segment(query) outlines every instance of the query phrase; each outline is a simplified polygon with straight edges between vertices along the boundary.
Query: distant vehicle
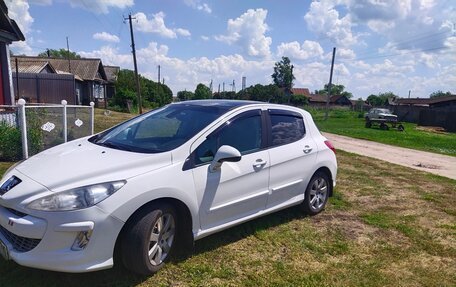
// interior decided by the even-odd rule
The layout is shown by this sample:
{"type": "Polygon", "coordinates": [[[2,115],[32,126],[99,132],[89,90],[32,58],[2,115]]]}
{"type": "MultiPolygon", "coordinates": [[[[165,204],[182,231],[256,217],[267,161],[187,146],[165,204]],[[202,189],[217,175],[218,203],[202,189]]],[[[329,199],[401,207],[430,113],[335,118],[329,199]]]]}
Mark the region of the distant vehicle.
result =
{"type": "Polygon", "coordinates": [[[387,130],[389,129],[388,124],[392,124],[390,125],[394,128],[396,128],[400,131],[403,131],[404,129],[403,125],[398,122],[398,120],[397,115],[394,115],[389,109],[379,108],[373,108],[368,111],[370,112],[365,113],[365,118],[366,122],[365,126],[368,128],[372,127],[373,124],[378,124],[381,130],[382,129],[387,130]]]}
{"type": "Polygon", "coordinates": [[[173,254],[191,251],[194,241],[224,229],[287,207],[300,204],[304,212],[314,215],[322,211],[336,184],[337,165],[334,147],[318,130],[310,114],[300,109],[287,106],[245,101],[205,100],[175,103],[139,116],[96,135],[72,141],[44,151],[9,169],[0,182],[0,254],[24,266],[66,272],[87,272],[113,267],[115,253],[127,269],[142,274],[152,274],[158,271],[173,254]]]}

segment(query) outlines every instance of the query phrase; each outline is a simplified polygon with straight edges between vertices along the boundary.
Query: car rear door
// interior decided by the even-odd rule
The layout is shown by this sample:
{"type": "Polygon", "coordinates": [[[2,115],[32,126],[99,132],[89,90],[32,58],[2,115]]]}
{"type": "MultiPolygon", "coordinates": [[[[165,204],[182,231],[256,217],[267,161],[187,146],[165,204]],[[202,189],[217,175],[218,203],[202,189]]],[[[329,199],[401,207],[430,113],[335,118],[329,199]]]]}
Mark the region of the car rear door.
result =
{"type": "Polygon", "coordinates": [[[270,166],[270,181],[269,186],[270,192],[266,208],[270,208],[282,205],[285,206],[293,204],[304,199],[304,193],[313,172],[317,154],[317,147],[309,132],[306,132],[305,118],[301,113],[294,111],[283,109],[270,109],[267,114],[269,129],[269,149],[271,165],[270,166]]]}

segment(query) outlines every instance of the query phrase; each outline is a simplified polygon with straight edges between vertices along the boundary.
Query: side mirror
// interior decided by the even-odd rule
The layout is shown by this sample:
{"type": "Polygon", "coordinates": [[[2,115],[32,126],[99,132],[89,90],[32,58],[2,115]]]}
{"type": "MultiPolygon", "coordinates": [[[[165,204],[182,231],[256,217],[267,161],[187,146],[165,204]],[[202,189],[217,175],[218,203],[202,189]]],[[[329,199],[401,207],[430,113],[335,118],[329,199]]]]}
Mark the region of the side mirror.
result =
{"type": "Polygon", "coordinates": [[[221,168],[223,162],[237,162],[241,160],[241,154],[238,150],[233,147],[226,145],[224,145],[219,148],[214,157],[214,158],[209,167],[209,171],[211,172],[215,172],[221,168]]]}

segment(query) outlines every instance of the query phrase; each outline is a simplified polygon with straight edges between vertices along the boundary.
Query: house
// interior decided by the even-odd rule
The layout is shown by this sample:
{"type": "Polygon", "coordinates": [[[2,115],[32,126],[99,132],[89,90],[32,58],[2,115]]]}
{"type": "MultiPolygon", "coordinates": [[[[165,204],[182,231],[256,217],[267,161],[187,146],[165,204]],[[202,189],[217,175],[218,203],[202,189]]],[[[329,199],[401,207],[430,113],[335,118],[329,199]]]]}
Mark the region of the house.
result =
{"type": "Polygon", "coordinates": [[[352,109],[358,111],[367,111],[372,108],[372,105],[371,105],[367,102],[363,100],[350,100],[350,101],[352,105],[352,109]]]}
{"type": "Polygon", "coordinates": [[[15,83],[19,82],[19,88],[14,87],[19,91],[19,96],[26,97],[22,94],[21,85],[21,78],[31,78],[29,74],[34,73],[36,78],[42,78],[49,80],[46,85],[52,86],[55,93],[61,93],[55,96],[43,97],[43,93],[37,91],[43,87],[36,85],[36,95],[29,96],[37,101],[35,102],[59,103],[64,98],[68,103],[80,105],[88,105],[91,101],[95,102],[95,107],[105,107],[108,81],[104,68],[100,59],[92,59],[84,58],[76,59],[48,58],[24,56],[11,57],[11,65],[18,68],[19,73],[15,83]],[[72,81],[72,84],[66,83],[65,88],[60,88],[59,81],[72,81]],[[41,74],[47,74],[45,77],[41,74]],[[55,82],[51,83],[52,79],[55,82]],[[69,88],[70,84],[73,87],[69,88]]]}
{"type": "MultiPolygon", "coordinates": [[[[329,103],[330,107],[344,107],[351,108],[352,106],[352,102],[344,95],[332,95],[329,100],[329,103]]],[[[310,94],[309,98],[308,96],[308,101],[310,106],[318,107],[322,107],[326,106],[327,99],[327,95],[314,94],[310,94]]]]}
{"type": "Polygon", "coordinates": [[[62,100],[66,100],[70,104],[75,104],[75,77],[71,74],[59,74],[46,58],[34,58],[30,60],[27,60],[22,57],[12,57],[11,59],[13,86],[16,99],[23,98],[29,103],[61,103],[62,100]]]}
{"type": "Polygon", "coordinates": [[[310,93],[309,89],[307,88],[292,88],[291,91],[292,94],[295,95],[302,95],[308,98],[309,98],[311,94],[310,93]]]}
{"type": "Polygon", "coordinates": [[[106,91],[107,79],[105,71],[103,67],[101,59],[82,58],[78,59],[47,58],[52,65],[56,69],[59,74],[69,73],[75,75],[76,84],[75,85],[76,104],[88,105],[91,101],[95,102],[95,107],[106,107],[106,91]]]}
{"type": "Polygon", "coordinates": [[[115,88],[115,84],[117,81],[118,74],[120,71],[120,67],[118,66],[104,66],[105,74],[106,72],[107,82],[107,94],[106,92],[107,99],[112,99],[110,98],[114,97],[116,91],[115,88]]]}
{"type": "Polygon", "coordinates": [[[424,126],[438,126],[443,127],[448,131],[456,132],[456,95],[450,95],[452,96],[447,96],[431,98],[398,98],[389,102],[389,108],[396,114],[397,114],[400,120],[410,122],[417,123],[424,126]]]}
{"type": "Polygon", "coordinates": [[[15,41],[24,41],[25,38],[15,21],[9,18],[8,14],[8,10],[3,0],[0,0],[0,105],[10,105],[14,103],[14,94],[12,90],[11,73],[10,63],[9,58],[9,44],[15,41]]]}

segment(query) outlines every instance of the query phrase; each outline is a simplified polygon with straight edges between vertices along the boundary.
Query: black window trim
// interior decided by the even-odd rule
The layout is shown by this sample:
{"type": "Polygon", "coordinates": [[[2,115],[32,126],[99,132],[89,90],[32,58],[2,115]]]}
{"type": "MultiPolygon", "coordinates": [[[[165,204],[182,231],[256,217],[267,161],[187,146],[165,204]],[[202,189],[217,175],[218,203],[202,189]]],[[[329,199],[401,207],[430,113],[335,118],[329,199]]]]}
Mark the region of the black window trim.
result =
{"type": "Polygon", "coordinates": [[[306,126],[303,115],[302,114],[298,112],[280,109],[268,109],[264,114],[267,122],[268,138],[267,143],[268,141],[268,147],[266,148],[274,148],[294,143],[299,141],[306,137],[307,132],[306,131],[306,126]],[[300,139],[287,143],[278,145],[272,145],[272,124],[271,115],[275,115],[290,116],[301,119],[303,123],[304,127],[304,133],[300,139]]]}
{"type": "Polygon", "coordinates": [[[207,136],[206,136],[205,140],[198,145],[186,159],[182,168],[183,171],[210,164],[210,162],[207,162],[199,164],[195,164],[195,152],[202,143],[207,139],[211,137],[217,136],[218,133],[230,123],[235,121],[239,119],[250,118],[248,117],[259,116],[261,117],[261,121],[262,127],[261,125],[262,134],[261,145],[260,149],[242,155],[247,155],[253,153],[265,150],[269,147],[269,127],[266,120],[265,115],[266,113],[259,108],[256,109],[245,111],[227,120],[221,125],[213,131],[207,136]]]}

